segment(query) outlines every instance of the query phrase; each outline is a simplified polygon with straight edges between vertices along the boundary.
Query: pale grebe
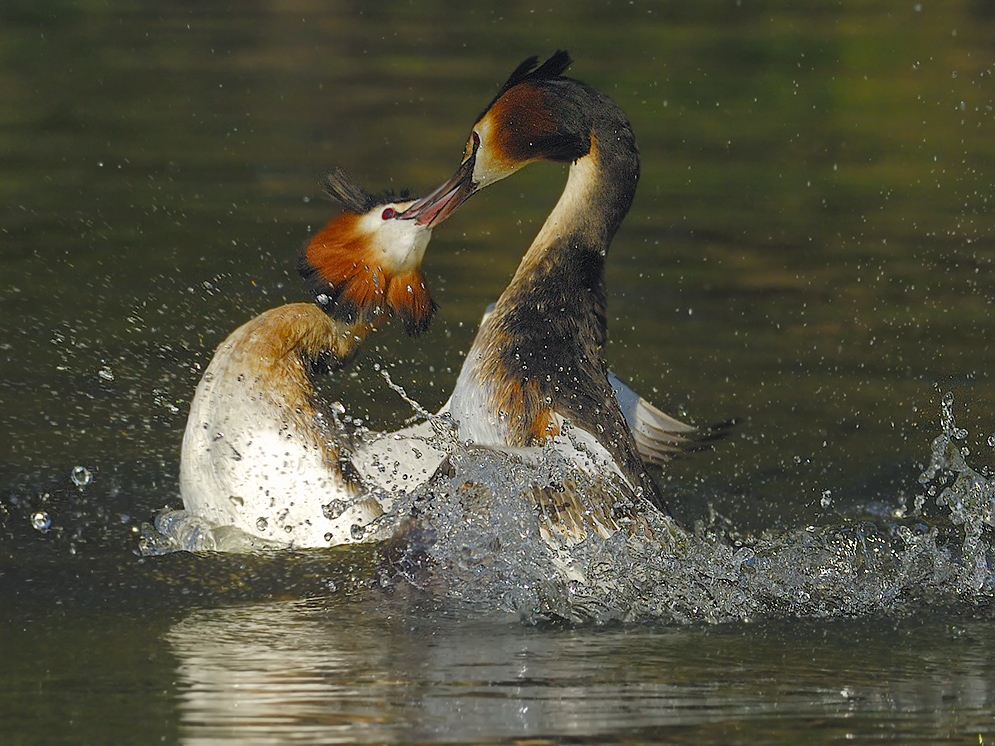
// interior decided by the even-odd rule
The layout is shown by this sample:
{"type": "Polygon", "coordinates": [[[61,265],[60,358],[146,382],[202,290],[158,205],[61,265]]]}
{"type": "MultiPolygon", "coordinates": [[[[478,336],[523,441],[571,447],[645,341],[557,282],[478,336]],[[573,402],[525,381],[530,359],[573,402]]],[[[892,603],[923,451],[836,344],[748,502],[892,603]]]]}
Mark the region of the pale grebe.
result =
{"type": "Polygon", "coordinates": [[[266,311],[237,329],[219,347],[196,389],[183,439],[180,474],[181,493],[186,511],[219,526],[229,526],[278,545],[325,546],[382,539],[391,529],[380,522],[401,485],[424,482],[431,476],[443,456],[418,438],[395,438],[378,445],[355,441],[340,420],[340,407],[317,396],[312,378],[318,372],[338,369],[352,358],[368,333],[396,313],[412,335],[427,329],[435,308],[419,269],[432,228],[393,217],[411,203],[368,194],[337,171],[325,176],[325,188],[347,208],[303,247],[299,264],[323,308],[309,303],[290,304],[266,311]],[[399,475],[397,468],[379,468],[382,460],[402,458],[414,447],[423,458],[410,458],[399,475]]]}
{"type": "MultiPolygon", "coordinates": [[[[613,391],[603,352],[607,337],[604,261],[610,244],[630,206],[641,171],[634,135],[625,114],[607,96],[580,82],[561,75],[572,61],[566,51],[559,51],[539,67],[535,57],[524,61],[512,74],[473,126],[461,164],[453,177],[402,214],[400,218],[432,227],[447,218],[472,194],[536,160],[571,163],[565,189],[476,338],[461,369],[449,406],[461,438],[478,445],[504,449],[534,449],[549,442],[598,486],[585,504],[570,485],[536,488],[533,497],[535,509],[545,522],[545,530],[578,541],[593,532],[607,538],[622,526],[635,526],[649,503],[668,513],[613,391]]],[[[670,425],[682,439],[693,428],[671,420],[670,425]]]]}

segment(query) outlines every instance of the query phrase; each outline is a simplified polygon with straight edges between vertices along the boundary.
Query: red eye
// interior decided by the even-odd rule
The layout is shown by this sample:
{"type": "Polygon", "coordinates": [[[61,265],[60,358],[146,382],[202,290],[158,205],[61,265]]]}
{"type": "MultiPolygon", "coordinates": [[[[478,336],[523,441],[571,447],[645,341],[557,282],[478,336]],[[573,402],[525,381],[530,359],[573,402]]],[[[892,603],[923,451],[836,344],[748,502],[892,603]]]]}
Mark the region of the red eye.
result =
{"type": "Polygon", "coordinates": [[[382,213],[382,220],[388,220],[392,218],[396,215],[396,211],[391,207],[386,207],[382,213]]]}

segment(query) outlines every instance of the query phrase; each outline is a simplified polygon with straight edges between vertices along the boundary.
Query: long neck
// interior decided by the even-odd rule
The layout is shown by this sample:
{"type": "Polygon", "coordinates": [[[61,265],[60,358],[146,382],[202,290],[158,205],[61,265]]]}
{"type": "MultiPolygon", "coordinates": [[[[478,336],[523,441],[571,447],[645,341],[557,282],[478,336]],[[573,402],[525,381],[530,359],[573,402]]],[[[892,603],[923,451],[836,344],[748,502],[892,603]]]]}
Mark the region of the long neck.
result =
{"type": "MultiPolygon", "coordinates": [[[[516,273],[475,341],[462,375],[475,380],[478,391],[487,391],[478,420],[490,420],[490,435],[509,446],[529,446],[558,431],[558,418],[565,418],[599,439],[634,484],[648,484],[632,438],[612,392],[602,351],[607,338],[604,260],[611,241],[630,206],[639,176],[638,154],[628,121],[609,101],[607,115],[594,118],[590,152],[572,165],[564,192],[522,260],[516,273]]],[[[453,408],[464,405],[458,383],[453,408]]]]}
{"type": "MultiPolygon", "coordinates": [[[[565,310],[578,319],[585,318],[585,330],[598,346],[604,345],[607,334],[605,312],[604,261],[611,241],[629,209],[639,179],[639,161],[634,139],[626,121],[620,118],[592,131],[590,152],[571,166],[564,192],[523,258],[510,284],[498,301],[494,315],[514,314],[516,309],[532,311],[521,307],[526,299],[544,298],[553,302],[562,300],[561,315],[565,310]]],[[[547,314],[555,317],[557,308],[548,308],[547,314]]]]}

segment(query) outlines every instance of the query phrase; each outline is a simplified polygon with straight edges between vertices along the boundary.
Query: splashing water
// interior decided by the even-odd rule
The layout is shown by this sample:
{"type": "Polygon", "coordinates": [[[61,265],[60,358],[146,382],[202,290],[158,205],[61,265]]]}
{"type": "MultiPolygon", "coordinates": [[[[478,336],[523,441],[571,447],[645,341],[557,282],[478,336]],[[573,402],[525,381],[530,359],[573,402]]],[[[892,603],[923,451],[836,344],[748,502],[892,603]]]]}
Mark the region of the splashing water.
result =
{"type": "MultiPolygon", "coordinates": [[[[393,506],[395,524],[409,526],[403,538],[387,544],[380,583],[408,582],[485,612],[498,610],[516,613],[529,620],[553,618],[598,623],[654,619],[675,623],[742,621],[791,617],[826,618],[909,611],[928,604],[979,605],[992,601],[995,555],[989,533],[995,519],[995,484],[969,467],[956,443],[967,435],[954,423],[952,395],[943,396],[942,433],[933,441],[930,462],[920,479],[925,489],[910,515],[888,520],[839,521],[835,525],[811,526],[736,539],[717,529],[688,531],[653,509],[642,510],[638,523],[605,539],[593,533],[572,542],[551,540],[529,497],[536,488],[575,481],[579,498],[590,509],[596,502],[589,499],[599,487],[575,471],[553,448],[543,449],[540,459],[468,447],[441,433],[435,446],[449,453],[445,470],[393,506]],[[949,515],[950,526],[935,525],[921,516],[929,501],[949,515]]],[[[159,530],[174,532],[171,548],[216,548],[203,543],[203,537],[219,535],[201,521],[192,532],[202,545],[174,533],[183,523],[175,512],[160,517],[159,530]]]]}
{"type": "MultiPolygon", "coordinates": [[[[962,451],[954,442],[966,439],[967,431],[956,426],[953,415],[953,395],[948,392],[942,397],[941,424],[943,432],[933,440],[930,463],[920,477],[920,481],[926,488],[927,496],[934,498],[937,505],[948,509],[952,523],[963,528],[963,538],[961,559],[964,569],[962,581],[977,592],[990,591],[992,584],[993,547],[984,539],[985,529],[995,526],[995,480],[989,480],[971,468],[965,461],[966,449],[962,451]]],[[[928,497],[920,495],[915,506],[920,510],[928,497]]]]}
{"type": "Polygon", "coordinates": [[[31,515],[31,525],[37,530],[43,533],[47,532],[51,526],[51,519],[46,511],[37,511],[31,515]]]}
{"type": "Polygon", "coordinates": [[[74,485],[81,490],[90,485],[93,480],[92,474],[85,466],[77,465],[72,470],[70,474],[70,479],[74,485]]]}
{"type": "Polygon", "coordinates": [[[678,623],[744,621],[775,617],[831,617],[893,611],[939,593],[974,592],[978,584],[966,578],[964,565],[937,545],[936,532],[921,526],[878,526],[867,522],[841,526],[809,527],[733,544],[718,533],[689,533],[661,514],[647,512],[645,525],[633,533],[618,532],[606,540],[592,534],[569,549],[568,558],[542,538],[540,525],[523,494],[522,482],[542,483],[548,464],[531,470],[503,455],[467,453],[453,459],[457,473],[446,483],[433,483],[430,496],[418,502],[421,521],[432,529],[428,546],[415,546],[422,556],[415,568],[429,567],[427,579],[408,570],[406,577],[478,606],[503,608],[531,619],[560,618],[580,623],[656,619],[678,623]],[[490,502],[484,516],[466,507],[467,482],[486,486],[490,502]]]}

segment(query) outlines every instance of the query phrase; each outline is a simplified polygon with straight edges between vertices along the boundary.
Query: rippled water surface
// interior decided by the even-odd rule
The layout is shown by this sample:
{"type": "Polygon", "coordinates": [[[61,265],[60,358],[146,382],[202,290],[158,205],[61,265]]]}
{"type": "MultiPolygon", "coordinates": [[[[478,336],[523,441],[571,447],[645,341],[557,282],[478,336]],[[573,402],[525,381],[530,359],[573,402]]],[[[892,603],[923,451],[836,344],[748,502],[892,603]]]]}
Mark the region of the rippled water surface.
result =
{"type": "MultiPolygon", "coordinates": [[[[983,743],[995,738],[995,625],[992,621],[994,369],[995,13],[990,3],[628,4],[366,5],[306,0],[225,8],[174,3],[6,3],[0,13],[0,411],[0,743],[162,742],[643,742],[743,743],[853,741],[983,743]],[[429,189],[453,171],[472,121],[520,59],[562,47],[576,58],[571,74],[609,93],[633,119],[644,170],[634,206],[608,257],[611,368],[659,406],[700,425],[737,418],[730,438],[669,465],[659,482],[683,529],[667,547],[618,543],[583,548],[597,585],[584,586],[543,576],[541,558],[522,546],[496,563],[481,550],[496,531],[454,532],[436,549],[453,570],[444,583],[422,588],[384,574],[378,549],[139,556],[140,536],[161,508],[180,508],[176,470],[188,402],[216,344],[258,311],[306,297],[292,266],[298,245],[336,211],[320,194],[315,175],[339,163],[372,188],[429,189]]],[[[413,412],[375,369],[380,368],[430,411],[446,400],[483,308],[497,296],[563,185],[563,168],[537,165],[482,193],[435,234],[424,266],[442,310],[427,337],[412,342],[392,328],[377,333],[355,365],[327,382],[327,391],[373,428],[395,426],[413,412]]],[[[464,462],[501,486],[509,465],[464,462]]]]}

